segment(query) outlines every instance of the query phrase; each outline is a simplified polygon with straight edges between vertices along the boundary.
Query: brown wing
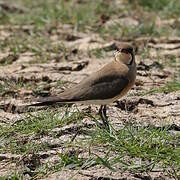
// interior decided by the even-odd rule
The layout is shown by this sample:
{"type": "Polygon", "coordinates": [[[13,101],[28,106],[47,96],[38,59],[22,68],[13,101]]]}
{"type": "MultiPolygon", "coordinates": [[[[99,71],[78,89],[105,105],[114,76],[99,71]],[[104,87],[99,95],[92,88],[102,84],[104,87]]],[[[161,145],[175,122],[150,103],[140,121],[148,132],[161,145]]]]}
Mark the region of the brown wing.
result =
{"type": "Polygon", "coordinates": [[[76,93],[74,95],[71,100],[74,101],[82,101],[93,100],[97,100],[110,99],[115,97],[119,95],[124,88],[128,85],[129,81],[128,79],[121,75],[115,74],[111,74],[113,75],[109,75],[101,77],[100,78],[95,80],[90,86],[83,89],[81,89],[76,93]]]}

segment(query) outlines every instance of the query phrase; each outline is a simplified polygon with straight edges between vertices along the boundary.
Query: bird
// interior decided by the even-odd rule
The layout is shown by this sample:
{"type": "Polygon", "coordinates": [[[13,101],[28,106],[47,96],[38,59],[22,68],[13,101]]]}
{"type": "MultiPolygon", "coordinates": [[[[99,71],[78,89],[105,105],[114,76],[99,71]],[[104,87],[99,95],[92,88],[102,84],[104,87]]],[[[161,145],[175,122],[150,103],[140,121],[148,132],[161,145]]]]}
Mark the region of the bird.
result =
{"type": "Polygon", "coordinates": [[[79,103],[87,105],[93,104],[100,105],[99,114],[102,120],[105,127],[109,126],[108,125],[108,118],[106,114],[106,109],[107,105],[116,101],[124,96],[131,88],[135,83],[136,75],[136,71],[135,52],[133,47],[129,44],[120,44],[116,49],[114,53],[114,60],[106,65],[96,72],[93,73],[79,83],[61,93],[57,96],[52,96],[38,99],[36,103],[30,106],[43,106],[56,104],[63,103],[68,104],[79,103]]]}

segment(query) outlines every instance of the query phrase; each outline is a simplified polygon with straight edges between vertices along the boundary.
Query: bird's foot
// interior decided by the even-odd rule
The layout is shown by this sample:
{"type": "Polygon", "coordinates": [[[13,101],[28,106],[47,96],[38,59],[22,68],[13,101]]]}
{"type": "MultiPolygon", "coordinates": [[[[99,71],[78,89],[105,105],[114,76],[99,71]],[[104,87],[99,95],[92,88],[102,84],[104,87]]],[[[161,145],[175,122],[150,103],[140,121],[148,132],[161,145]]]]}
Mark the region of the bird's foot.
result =
{"type": "Polygon", "coordinates": [[[104,128],[109,131],[110,131],[110,127],[109,124],[108,119],[102,119],[103,123],[103,128],[104,128]]]}

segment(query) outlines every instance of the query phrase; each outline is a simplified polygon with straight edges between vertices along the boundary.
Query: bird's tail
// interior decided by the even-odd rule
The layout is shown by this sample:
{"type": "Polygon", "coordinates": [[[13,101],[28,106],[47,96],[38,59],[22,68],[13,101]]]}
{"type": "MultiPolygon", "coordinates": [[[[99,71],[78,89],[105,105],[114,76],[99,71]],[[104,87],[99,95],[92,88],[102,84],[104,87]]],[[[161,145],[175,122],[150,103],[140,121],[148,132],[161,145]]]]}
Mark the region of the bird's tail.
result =
{"type": "Polygon", "coordinates": [[[61,104],[66,103],[71,103],[67,101],[69,101],[69,100],[61,98],[61,97],[52,96],[52,97],[43,98],[35,99],[34,102],[36,102],[29,105],[30,106],[44,106],[53,105],[59,103],[61,104]]]}

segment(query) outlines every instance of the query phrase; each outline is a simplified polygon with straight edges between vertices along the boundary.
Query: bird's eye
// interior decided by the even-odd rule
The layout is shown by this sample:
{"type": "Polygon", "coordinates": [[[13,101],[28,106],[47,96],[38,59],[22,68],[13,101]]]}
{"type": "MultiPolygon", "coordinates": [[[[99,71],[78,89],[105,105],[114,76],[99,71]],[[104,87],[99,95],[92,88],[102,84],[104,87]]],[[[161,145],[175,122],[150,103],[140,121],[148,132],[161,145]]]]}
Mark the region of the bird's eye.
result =
{"type": "Polygon", "coordinates": [[[133,51],[133,49],[131,48],[125,48],[127,49],[123,49],[120,51],[127,54],[130,53],[130,55],[133,51]]]}
{"type": "Polygon", "coordinates": [[[129,53],[128,49],[122,49],[121,52],[128,54],[129,53]]]}
{"type": "Polygon", "coordinates": [[[121,51],[121,48],[116,48],[115,51],[121,51]]]}

